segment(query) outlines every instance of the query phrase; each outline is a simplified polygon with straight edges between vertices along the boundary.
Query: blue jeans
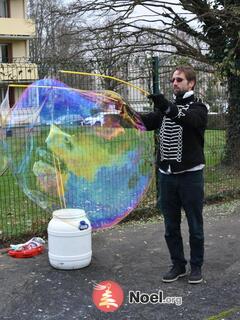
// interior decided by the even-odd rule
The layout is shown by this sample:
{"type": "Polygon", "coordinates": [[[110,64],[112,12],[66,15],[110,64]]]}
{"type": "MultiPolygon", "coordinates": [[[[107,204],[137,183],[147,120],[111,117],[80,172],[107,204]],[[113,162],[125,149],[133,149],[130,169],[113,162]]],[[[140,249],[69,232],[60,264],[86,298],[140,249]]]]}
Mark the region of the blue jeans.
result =
{"type": "Polygon", "coordinates": [[[183,208],[186,214],[189,230],[190,256],[190,262],[191,266],[202,266],[204,254],[204,242],[203,219],[202,213],[203,207],[204,191],[203,170],[167,175],[159,172],[158,184],[160,197],[158,201],[159,208],[164,215],[165,229],[165,238],[173,265],[186,265],[187,262],[184,256],[184,251],[181,233],[181,208],[183,208]]]}

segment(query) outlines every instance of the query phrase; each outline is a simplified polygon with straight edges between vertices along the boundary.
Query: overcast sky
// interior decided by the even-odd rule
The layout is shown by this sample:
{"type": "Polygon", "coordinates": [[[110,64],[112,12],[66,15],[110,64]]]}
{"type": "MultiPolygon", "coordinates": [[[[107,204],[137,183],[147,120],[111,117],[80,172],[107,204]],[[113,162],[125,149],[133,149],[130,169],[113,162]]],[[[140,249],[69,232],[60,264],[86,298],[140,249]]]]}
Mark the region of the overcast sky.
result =
{"type": "MultiPolygon", "coordinates": [[[[137,5],[137,7],[135,8],[133,17],[140,17],[143,19],[153,21],[155,28],[157,24],[161,25],[157,16],[165,11],[164,10],[164,9],[160,7],[159,8],[155,7],[153,7],[149,9],[146,8],[141,5],[137,5]],[[155,13],[152,11],[151,10],[155,10],[155,13]]],[[[170,6],[174,11],[183,16],[187,17],[188,20],[192,19],[195,15],[190,14],[186,11],[182,9],[182,8],[179,4],[179,0],[167,0],[166,2],[166,6],[170,6]]],[[[197,28],[196,22],[194,20],[191,24],[192,27],[197,28]]],[[[66,3],[70,3],[74,1],[72,0],[61,0],[66,3]]],[[[145,21],[141,22],[146,25],[146,24],[150,24],[150,22],[143,22],[145,21]]],[[[152,1],[148,1],[149,4],[152,1]]],[[[96,23],[95,19],[93,23],[96,23]]]]}

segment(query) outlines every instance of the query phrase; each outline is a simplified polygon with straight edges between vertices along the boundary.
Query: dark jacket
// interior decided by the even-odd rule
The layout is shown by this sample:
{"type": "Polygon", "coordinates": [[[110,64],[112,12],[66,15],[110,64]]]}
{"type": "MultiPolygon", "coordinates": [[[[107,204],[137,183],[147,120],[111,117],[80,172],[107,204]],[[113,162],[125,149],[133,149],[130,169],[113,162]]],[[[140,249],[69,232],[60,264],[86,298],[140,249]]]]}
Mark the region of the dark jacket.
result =
{"type": "Polygon", "coordinates": [[[205,163],[204,152],[204,133],[207,123],[207,117],[208,109],[202,102],[196,99],[193,94],[186,98],[176,98],[175,102],[169,104],[168,112],[164,114],[160,111],[152,112],[146,114],[142,114],[141,117],[147,130],[152,130],[159,129],[158,134],[158,145],[157,164],[159,168],[166,172],[170,169],[174,173],[184,171],[205,163]]]}

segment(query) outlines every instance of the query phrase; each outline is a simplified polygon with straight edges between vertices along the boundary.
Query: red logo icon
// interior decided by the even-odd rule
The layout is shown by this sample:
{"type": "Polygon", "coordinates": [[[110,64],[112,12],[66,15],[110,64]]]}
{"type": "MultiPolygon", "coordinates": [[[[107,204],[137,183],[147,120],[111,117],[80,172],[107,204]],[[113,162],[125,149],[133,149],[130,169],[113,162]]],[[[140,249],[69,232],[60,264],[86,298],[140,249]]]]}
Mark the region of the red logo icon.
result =
{"type": "Polygon", "coordinates": [[[117,310],[122,304],[124,299],[124,295],[123,291],[121,287],[118,283],[115,282],[110,280],[106,280],[99,283],[94,286],[93,294],[92,295],[93,301],[96,307],[100,310],[104,312],[113,312],[117,310]]]}

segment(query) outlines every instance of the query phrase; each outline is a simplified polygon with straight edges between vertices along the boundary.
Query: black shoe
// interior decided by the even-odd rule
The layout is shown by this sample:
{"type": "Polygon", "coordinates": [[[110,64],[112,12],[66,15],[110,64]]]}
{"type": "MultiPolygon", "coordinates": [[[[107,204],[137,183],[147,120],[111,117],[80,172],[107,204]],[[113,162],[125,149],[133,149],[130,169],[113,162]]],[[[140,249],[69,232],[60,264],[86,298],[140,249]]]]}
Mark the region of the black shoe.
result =
{"type": "Polygon", "coordinates": [[[186,270],[185,266],[173,265],[171,269],[163,276],[162,281],[165,282],[172,282],[178,280],[179,277],[182,277],[186,275],[186,270]]]}
{"type": "Polygon", "coordinates": [[[189,276],[188,283],[193,284],[197,284],[202,282],[203,280],[202,274],[201,271],[201,267],[197,266],[193,266],[195,267],[191,267],[191,271],[189,276]]]}

